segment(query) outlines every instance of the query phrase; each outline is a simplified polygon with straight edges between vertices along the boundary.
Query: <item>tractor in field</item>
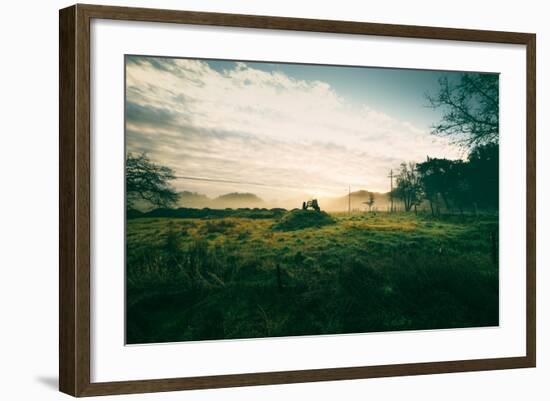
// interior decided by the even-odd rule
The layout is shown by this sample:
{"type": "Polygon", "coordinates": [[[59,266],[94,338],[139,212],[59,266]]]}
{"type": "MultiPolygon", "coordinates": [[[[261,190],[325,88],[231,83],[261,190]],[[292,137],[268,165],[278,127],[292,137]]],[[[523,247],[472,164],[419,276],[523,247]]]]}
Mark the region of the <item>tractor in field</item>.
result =
{"type": "Polygon", "coordinates": [[[320,212],[321,209],[320,208],[317,199],[311,199],[313,200],[309,200],[306,202],[304,201],[302,205],[302,209],[304,210],[308,210],[310,208],[314,209],[315,211],[320,212]]]}

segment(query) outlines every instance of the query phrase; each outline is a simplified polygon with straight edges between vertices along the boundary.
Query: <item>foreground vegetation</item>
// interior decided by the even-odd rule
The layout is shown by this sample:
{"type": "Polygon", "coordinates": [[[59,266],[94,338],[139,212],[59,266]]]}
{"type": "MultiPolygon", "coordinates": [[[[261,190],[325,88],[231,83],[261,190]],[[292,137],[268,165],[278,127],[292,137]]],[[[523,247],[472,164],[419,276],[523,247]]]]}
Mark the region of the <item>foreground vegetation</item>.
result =
{"type": "Polygon", "coordinates": [[[497,245],[498,215],[432,217],[426,214],[400,213],[368,213],[349,216],[342,214],[323,215],[312,211],[296,211],[258,217],[242,217],[238,214],[214,217],[138,217],[127,221],[127,343],[139,343],[240,338],[488,326],[498,324],[498,276],[497,245]]]}

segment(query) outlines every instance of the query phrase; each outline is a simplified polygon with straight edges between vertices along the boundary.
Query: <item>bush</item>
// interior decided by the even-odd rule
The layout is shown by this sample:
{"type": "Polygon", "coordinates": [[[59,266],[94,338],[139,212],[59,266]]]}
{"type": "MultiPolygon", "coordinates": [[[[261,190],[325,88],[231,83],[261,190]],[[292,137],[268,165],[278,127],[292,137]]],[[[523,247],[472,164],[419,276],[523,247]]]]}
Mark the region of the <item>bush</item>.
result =
{"type": "Polygon", "coordinates": [[[149,218],[192,218],[209,219],[230,217],[234,217],[256,219],[278,219],[287,211],[281,208],[265,209],[254,208],[254,209],[247,208],[229,209],[215,209],[205,208],[201,209],[189,208],[179,208],[175,209],[167,208],[158,208],[145,213],[132,210],[131,214],[127,214],[128,218],[134,218],[138,217],[149,218]]]}
{"type": "Polygon", "coordinates": [[[306,210],[294,210],[285,214],[278,223],[273,226],[273,230],[278,231],[290,231],[299,230],[312,227],[316,227],[316,228],[335,223],[335,220],[325,212],[321,212],[306,210]]]}

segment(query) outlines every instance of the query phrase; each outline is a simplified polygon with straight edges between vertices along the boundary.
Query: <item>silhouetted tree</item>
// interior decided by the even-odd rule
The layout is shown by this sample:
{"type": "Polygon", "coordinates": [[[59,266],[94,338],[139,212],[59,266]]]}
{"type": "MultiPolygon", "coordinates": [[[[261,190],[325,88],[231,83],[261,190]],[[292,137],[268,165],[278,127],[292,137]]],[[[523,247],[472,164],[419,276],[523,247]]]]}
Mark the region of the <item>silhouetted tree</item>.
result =
{"type": "Polygon", "coordinates": [[[432,215],[439,214],[440,208],[440,198],[444,203],[446,208],[450,210],[450,202],[453,184],[450,179],[452,172],[452,168],[454,161],[446,159],[432,158],[428,157],[426,162],[416,164],[416,168],[420,176],[420,180],[425,196],[429,203],[432,215]]]}
{"type": "Polygon", "coordinates": [[[462,213],[466,209],[470,208],[477,212],[478,208],[494,210],[498,208],[499,177],[498,162],[498,144],[479,145],[471,151],[467,161],[461,160],[450,160],[427,157],[427,161],[417,164],[416,168],[420,176],[420,180],[425,197],[430,203],[432,214],[439,213],[439,199],[443,201],[447,210],[451,211],[456,208],[462,213]]]}
{"type": "Polygon", "coordinates": [[[492,209],[498,209],[499,203],[499,146],[496,144],[488,144],[479,146],[473,149],[469,155],[468,160],[468,174],[475,208],[492,209]]]}
{"type": "Polygon", "coordinates": [[[174,173],[170,168],[156,164],[150,161],[146,154],[135,155],[128,153],[126,159],[126,184],[127,208],[130,209],[134,207],[136,201],[141,200],[145,201],[156,207],[167,207],[172,205],[178,200],[178,195],[168,183],[175,178],[174,173]]]}
{"type": "Polygon", "coordinates": [[[499,124],[499,79],[498,74],[465,73],[457,80],[451,80],[446,76],[439,78],[440,89],[438,93],[434,95],[427,94],[427,98],[433,108],[444,107],[445,111],[440,122],[432,127],[432,133],[438,135],[451,136],[454,142],[468,148],[472,148],[482,145],[491,144],[498,144],[499,124]]]}
{"type": "Polygon", "coordinates": [[[420,180],[420,176],[416,168],[416,164],[412,162],[408,163],[402,163],[399,171],[396,177],[396,187],[391,195],[402,200],[404,205],[405,211],[409,211],[421,203],[422,199],[422,186],[420,180]]]}
{"type": "Polygon", "coordinates": [[[368,198],[365,204],[367,204],[369,208],[369,212],[372,211],[372,207],[375,202],[374,196],[375,195],[371,192],[368,193],[368,198]]]}
{"type": "Polygon", "coordinates": [[[466,208],[472,205],[472,194],[470,182],[470,171],[468,163],[461,160],[455,160],[451,165],[450,173],[447,178],[448,179],[449,195],[453,206],[459,209],[460,213],[462,214],[466,208]]]}

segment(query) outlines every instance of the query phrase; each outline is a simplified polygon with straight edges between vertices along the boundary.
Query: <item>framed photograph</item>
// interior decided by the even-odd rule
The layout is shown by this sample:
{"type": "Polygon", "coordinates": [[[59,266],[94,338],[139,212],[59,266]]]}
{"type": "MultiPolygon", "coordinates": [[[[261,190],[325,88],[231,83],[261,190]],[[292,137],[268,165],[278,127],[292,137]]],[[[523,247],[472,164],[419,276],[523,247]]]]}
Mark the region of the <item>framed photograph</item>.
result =
{"type": "Polygon", "coordinates": [[[535,367],[535,34],[259,16],[80,5],[60,10],[60,391],[75,396],[84,396],[535,367]]]}

